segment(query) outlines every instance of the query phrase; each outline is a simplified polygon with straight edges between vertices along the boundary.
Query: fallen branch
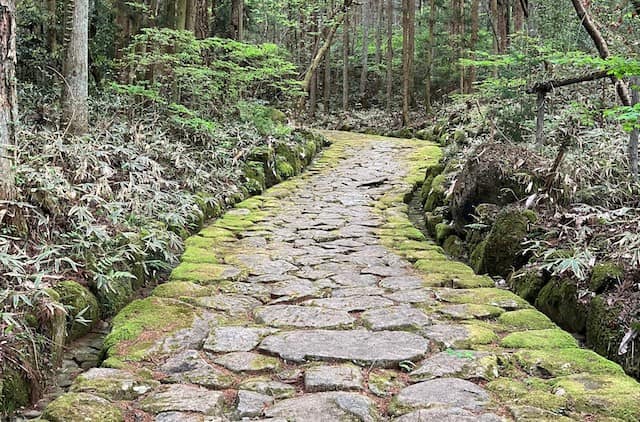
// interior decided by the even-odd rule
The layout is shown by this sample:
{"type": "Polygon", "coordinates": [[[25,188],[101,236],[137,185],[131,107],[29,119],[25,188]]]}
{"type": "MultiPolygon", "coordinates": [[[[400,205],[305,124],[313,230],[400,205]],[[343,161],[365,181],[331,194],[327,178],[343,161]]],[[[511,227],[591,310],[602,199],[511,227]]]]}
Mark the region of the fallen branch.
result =
{"type": "Polygon", "coordinates": [[[538,82],[526,90],[527,94],[539,93],[541,92],[546,94],[552,91],[553,89],[578,83],[592,81],[606,78],[610,76],[607,71],[597,71],[585,75],[572,77],[563,79],[560,79],[538,82]]]}

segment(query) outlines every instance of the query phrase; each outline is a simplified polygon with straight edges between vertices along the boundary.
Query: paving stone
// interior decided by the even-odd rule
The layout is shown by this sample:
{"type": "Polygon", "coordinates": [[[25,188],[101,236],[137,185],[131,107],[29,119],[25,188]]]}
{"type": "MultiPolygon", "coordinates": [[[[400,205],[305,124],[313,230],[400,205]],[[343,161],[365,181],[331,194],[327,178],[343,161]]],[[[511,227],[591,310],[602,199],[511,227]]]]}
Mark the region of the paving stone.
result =
{"type": "Polygon", "coordinates": [[[322,365],[306,368],[304,382],[306,391],[310,392],[333,391],[361,390],[363,387],[363,376],[360,368],[353,365],[340,365],[336,366],[322,365]]]}
{"type": "Polygon", "coordinates": [[[264,328],[236,327],[218,327],[213,330],[205,342],[204,346],[204,350],[216,353],[223,352],[250,351],[258,345],[262,337],[273,333],[275,330],[264,328]]]}
{"type": "Polygon", "coordinates": [[[265,416],[272,418],[284,418],[288,420],[328,422],[333,421],[352,421],[373,422],[379,420],[374,404],[368,397],[354,393],[338,392],[325,392],[304,395],[299,397],[288,399],[277,403],[265,410],[265,416]]]}
{"type": "Polygon", "coordinates": [[[304,302],[305,305],[309,305],[333,309],[342,310],[347,312],[362,311],[369,309],[390,306],[394,304],[391,300],[383,298],[379,296],[351,296],[349,297],[343,297],[319,299],[314,299],[304,302]]]}
{"type": "Polygon", "coordinates": [[[422,337],[412,333],[387,331],[377,332],[372,332],[364,330],[340,331],[326,330],[309,330],[307,331],[295,331],[273,335],[264,339],[260,345],[260,349],[279,356],[286,360],[300,362],[306,359],[315,360],[355,361],[374,366],[396,366],[400,361],[420,359],[428,348],[428,342],[422,337]]]}
{"type": "Polygon", "coordinates": [[[256,322],[269,325],[276,327],[295,327],[324,328],[343,327],[353,323],[356,320],[345,311],[311,306],[281,305],[271,305],[256,309],[254,313],[256,322]]]}
{"type": "Polygon", "coordinates": [[[235,372],[256,372],[268,370],[275,370],[281,365],[278,359],[256,353],[246,352],[234,352],[222,356],[216,359],[215,363],[235,372]]]}
{"type": "Polygon", "coordinates": [[[248,314],[253,309],[262,304],[260,301],[250,296],[226,294],[206,297],[196,298],[195,303],[200,306],[225,312],[233,316],[240,316],[248,314]]]}
{"type": "Polygon", "coordinates": [[[437,302],[433,296],[432,292],[426,289],[412,289],[410,290],[402,290],[392,293],[383,295],[385,298],[390,299],[396,302],[407,303],[420,303],[429,305],[437,303],[437,302]]]}
{"type": "Polygon", "coordinates": [[[502,422],[504,419],[494,414],[486,413],[479,415],[477,415],[466,410],[454,407],[453,408],[437,409],[421,409],[402,416],[393,420],[396,422],[502,422]]]}
{"type": "Polygon", "coordinates": [[[380,287],[394,290],[398,290],[419,289],[424,288],[424,281],[422,278],[414,276],[394,276],[383,278],[380,282],[380,287]]]}
{"type": "Polygon", "coordinates": [[[140,402],[139,407],[143,410],[150,413],[159,413],[176,411],[179,412],[193,412],[202,413],[208,415],[216,415],[222,412],[224,401],[224,396],[222,392],[209,390],[205,388],[186,385],[174,384],[155,391],[146,397],[140,402]]]}
{"type": "Polygon", "coordinates": [[[158,381],[143,378],[125,370],[106,368],[92,368],[75,379],[70,391],[75,392],[90,393],[111,400],[132,400],[147,393],[160,385],[158,381]]]}
{"type": "Polygon", "coordinates": [[[177,355],[167,360],[159,369],[163,373],[168,376],[163,381],[171,383],[188,383],[200,385],[207,387],[220,389],[229,388],[234,382],[234,377],[228,373],[211,365],[199,355],[201,354],[194,350],[188,350],[177,355]]]}
{"type": "Polygon", "coordinates": [[[496,356],[487,352],[483,352],[464,350],[455,350],[449,349],[428,358],[421,362],[417,369],[411,372],[410,376],[412,380],[427,380],[435,378],[448,377],[452,377],[464,379],[483,379],[488,380],[498,376],[498,364],[496,356]]]}
{"type": "Polygon", "coordinates": [[[442,345],[446,348],[454,348],[458,343],[467,341],[471,338],[471,334],[468,329],[464,325],[442,324],[429,326],[424,328],[422,332],[426,337],[442,345]]]}
{"type": "Polygon", "coordinates": [[[296,391],[294,386],[265,377],[258,377],[246,379],[240,384],[238,388],[244,390],[252,391],[270,396],[276,399],[281,399],[293,397],[296,391]]]}
{"type": "Polygon", "coordinates": [[[373,286],[377,285],[379,277],[368,274],[359,274],[356,272],[354,273],[343,273],[337,274],[331,277],[334,281],[340,285],[347,287],[354,287],[373,286]]]}
{"type": "Polygon", "coordinates": [[[243,418],[246,417],[254,417],[261,416],[265,407],[272,404],[274,401],[273,397],[252,391],[243,390],[239,390],[238,395],[237,412],[239,417],[243,418]]]}
{"type": "Polygon", "coordinates": [[[263,275],[267,274],[271,275],[278,274],[284,274],[290,271],[297,270],[297,267],[283,260],[272,260],[268,255],[256,254],[239,254],[241,255],[236,255],[230,258],[230,262],[236,263],[248,269],[250,275],[263,275]]]}
{"type": "Polygon", "coordinates": [[[484,319],[497,317],[505,311],[500,308],[488,305],[466,304],[458,304],[456,305],[448,305],[438,308],[438,312],[451,318],[464,320],[471,319],[484,319]]]}
{"type": "Polygon", "coordinates": [[[203,415],[183,412],[164,412],[159,414],[155,418],[155,422],[204,422],[204,418],[203,415]]]}
{"type": "Polygon", "coordinates": [[[431,324],[430,320],[421,310],[406,305],[374,309],[371,309],[363,313],[361,317],[367,327],[373,331],[388,330],[411,330],[420,328],[431,324]]]}
{"type": "Polygon", "coordinates": [[[272,296],[279,297],[285,296],[291,298],[310,297],[319,296],[320,292],[318,288],[309,280],[296,278],[294,279],[277,282],[270,286],[270,291],[272,296]]]}
{"type": "Polygon", "coordinates": [[[475,411],[483,410],[489,402],[489,395],[484,389],[468,381],[454,378],[440,378],[415,384],[407,387],[401,390],[395,399],[401,407],[418,408],[441,407],[457,407],[468,410],[475,411]]]}
{"type": "Polygon", "coordinates": [[[352,287],[342,288],[336,289],[331,292],[331,297],[342,297],[365,296],[381,296],[386,292],[382,289],[377,287],[371,286],[364,286],[362,287],[352,287]]]}
{"type": "Polygon", "coordinates": [[[397,276],[406,274],[410,273],[406,267],[378,266],[374,266],[366,268],[361,271],[362,274],[369,274],[386,277],[397,276]]]}

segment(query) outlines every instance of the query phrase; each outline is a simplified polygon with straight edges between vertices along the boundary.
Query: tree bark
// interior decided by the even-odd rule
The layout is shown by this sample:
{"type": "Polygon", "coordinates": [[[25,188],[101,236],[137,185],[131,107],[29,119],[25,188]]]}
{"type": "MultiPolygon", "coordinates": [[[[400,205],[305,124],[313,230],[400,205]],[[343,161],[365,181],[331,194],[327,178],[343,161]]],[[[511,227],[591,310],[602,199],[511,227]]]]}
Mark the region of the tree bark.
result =
{"type": "MultiPolygon", "coordinates": [[[[471,58],[475,58],[474,52],[476,47],[479,40],[479,0],[472,0],[471,9],[471,30],[469,50],[471,51],[471,58]]],[[[470,66],[469,71],[468,77],[466,80],[465,93],[470,94],[473,90],[473,85],[476,79],[476,66],[470,66]]]]}
{"type": "Polygon", "coordinates": [[[0,0],[0,75],[2,79],[0,86],[0,199],[5,200],[13,199],[15,192],[15,178],[13,168],[14,164],[16,139],[15,128],[18,119],[16,82],[15,78],[16,56],[16,24],[15,5],[12,0],[0,0]]]}
{"type": "Polygon", "coordinates": [[[208,0],[195,0],[196,9],[195,12],[195,23],[194,34],[197,39],[203,39],[209,37],[209,21],[208,0]]]}
{"type": "Polygon", "coordinates": [[[189,0],[177,0],[176,7],[176,23],[175,28],[178,30],[186,30],[187,28],[188,1],[189,0]]]}
{"type": "MultiPolygon", "coordinates": [[[[636,128],[631,132],[628,147],[628,154],[630,166],[631,173],[634,180],[638,180],[638,146],[639,130],[636,128]]],[[[640,77],[633,77],[631,80],[632,87],[631,94],[631,106],[638,104],[640,101],[640,97],[639,93],[640,87],[640,77]]]]}
{"type": "Polygon", "coordinates": [[[362,38],[362,48],[361,71],[359,91],[361,104],[366,108],[366,94],[368,74],[368,55],[369,33],[369,10],[370,4],[364,3],[362,11],[363,16],[362,29],[363,27],[362,38]]]}
{"type": "Polygon", "coordinates": [[[431,111],[432,95],[431,93],[432,73],[434,57],[435,39],[436,6],[435,0],[429,0],[428,36],[429,41],[427,45],[428,50],[426,55],[427,59],[426,67],[425,88],[425,112],[430,115],[431,111]]]}
{"type": "Polygon", "coordinates": [[[513,22],[514,32],[521,32],[524,28],[525,12],[522,0],[514,0],[513,7],[513,22]]]}
{"type": "Polygon", "coordinates": [[[403,125],[406,126],[410,123],[409,113],[412,100],[413,58],[414,52],[414,33],[415,11],[415,0],[403,0],[403,107],[402,112],[403,125]]]}
{"type": "Polygon", "coordinates": [[[393,96],[393,30],[393,0],[387,0],[386,8],[387,20],[387,37],[386,68],[386,83],[387,111],[391,112],[392,108],[393,96]]]}
{"type": "Polygon", "coordinates": [[[232,38],[238,41],[242,41],[244,37],[244,0],[232,0],[232,11],[231,16],[232,34],[232,38]]]}
{"type": "Polygon", "coordinates": [[[343,70],[342,103],[343,112],[347,112],[349,109],[349,38],[349,17],[346,13],[344,19],[343,36],[343,70]]]}
{"type": "Polygon", "coordinates": [[[85,134],[88,130],[88,22],[89,0],[73,0],[74,4],[71,20],[71,30],[64,63],[64,72],[65,82],[62,99],[63,115],[63,120],[68,126],[69,132],[76,135],[85,134]]]}

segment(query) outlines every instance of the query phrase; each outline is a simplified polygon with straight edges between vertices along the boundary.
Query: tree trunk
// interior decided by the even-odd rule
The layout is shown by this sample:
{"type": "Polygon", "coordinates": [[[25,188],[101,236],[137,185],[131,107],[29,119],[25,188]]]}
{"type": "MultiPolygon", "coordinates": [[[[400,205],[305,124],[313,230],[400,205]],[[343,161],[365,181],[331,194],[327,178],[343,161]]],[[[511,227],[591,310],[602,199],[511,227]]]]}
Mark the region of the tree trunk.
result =
{"type": "Polygon", "coordinates": [[[244,0],[232,0],[232,11],[231,15],[232,33],[232,38],[239,41],[242,41],[244,37],[244,0]]]}
{"type": "Polygon", "coordinates": [[[346,112],[349,110],[349,38],[350,40],[349,33],[349,17],[347,13],[344,18],[343,37],[343,76],[342,99],[343,111],[346,112]]]}
{"type": "Polygon", "coordinates": [[[427,47],[427,55],[425,86],[425,112],[429,115],[431,112],[431,105],[432,101],[431,86],[432,73],[434,57],[435,39],[436,6],[435,0],[429,0],[428,36],[429,40],[427,47]]]}
{"type": "Polygon", "coordinates": [[[17,93],[15,76],[16,58],[16,26],[15,5],[12,0],[0,0],[0,75],[2,79],[0,86],[0,199],[6,200],[13,199],[15,192],[14,170],[13,170],[16,140],[15,127],[18,118],[17,103],[17,93]]]}
{"type": "Polygon", "coordinates": [[[203,39],[209,37],[209,21],[208,0],[195,0],[196,7],[195,14],[195,24],[194,33],[197,39],[203,39]]]}
{"type": "Polygon", "coordinates": [[[364,3],[362,12],[363,16],[362,29],[363,27],[362,40],[362,56],[361,65],[362,67],[361,71],[359,91],[361,104],[366,108],[366,93],[368,73],[368,55],[369,33],[369,10],[370,4],[364,3]]]}
{"type": "Polygon", "coordinates": [[[64,72],[65,82],[62,99],[63,119],[68,126],[69,132],[76,135],[85,134],[88,130],[88,22],[89,0],[73,0],[74,4],[71,20],[71,30],[64,63],[64,72]]]}
{"type": "Polygon", "coordinates": [[[524,28],[525,12],[522,2],[524,0],[514,0],[513,9],[513,22],[514,32],[522,32],[524,28]]]}
{"type": "Polygon", "coordinates": [[[188,2],[188,0],[177,0],[176,7],[176,30],[186,30],[187,26],[188,2]]]}
{"type": "MultiPolygon", "coordinates": [[[[470,43],[469,48],[472,59],[475,59],[475,55],[473,52],[475,51],[477,44],[479,40],[479,0],[472,0],[471,9],[471,28],[470,43]]],[[[476,79],[476,66],[470,66],[469,71],[468,77],[466,80],[465,93],[470,94],[473,90],[473,85],[476,79]]]]}
{"type": "Polygon", "coordinates": [[[323,97],[324,113],[329,114],[331,107],[331,47],[329,47],[325,55],[324,71],[323,92],[323,97]]]}
{"type": "Polygon", "coordinates": [[[387,70],[386,79],[387,112],[391,112],[392,108],[393,92],[393,34],[393,0],[387,0],[387,39],[386,66],[387,70]]]}
{"type": "MultiPolygon", "coordinates": [[[[638,145],[639,131],[636,127],[631,133],[628,148],[628,153],[631,173],[634,180],[638,180],[638,145]]],[[[632,90],[631,93],[631,106],[638,104],[640,101],[640,97],[639,93],[640,89],[640,77],[635,77],[631,79],[632,90]]]]}
{"type": "Polygon", "coordinates": [[[375,50],[375,63],[378,68],[381,63],[382,59],[382,38],[383,22],[384,0],[375,0],[376,19],[375,50]]]}
{"type": "Polygon", "coordinates": [[[47,14],[48,21],[46,35],[47,33],[47,46],[50,53],[55,53],[57,49],[57,22],[56,18],[57,14],[57,4],[56,0],[46,0],[47,14]]]}
{"type": "Polygon", "coordinates": [[[403,112],[402,116],[403,120],[403,125],[406,126],[410,123],[409,113],[412,100],[413,58],[414,52],[414,33],[415,11],[415,0],[403,0],[403,112]]]}
{"type": "Polygon", "coordinates": [[[194,33],[195,34],[196,21],[197,17],[197,7],[198,7],[196,3],[201,0],[187,0],[186,20],[185,25],[185,29],[194,33]]]}

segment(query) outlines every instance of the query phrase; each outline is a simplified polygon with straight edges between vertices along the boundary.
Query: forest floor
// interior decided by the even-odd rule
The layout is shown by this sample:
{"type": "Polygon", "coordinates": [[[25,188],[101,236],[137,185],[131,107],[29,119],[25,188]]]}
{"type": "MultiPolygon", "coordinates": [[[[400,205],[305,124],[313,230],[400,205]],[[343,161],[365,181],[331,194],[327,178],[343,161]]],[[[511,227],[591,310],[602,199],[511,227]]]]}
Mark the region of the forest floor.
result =
{"type": "Polygon", "coordinates": [[[491,278],[475,275],[469,267],[450,259],[409,222],[407,200],[424,177],[426,167],[439,161],[440,148],[427,142],[332,132],[325,133],[334,142],[306,172],[244,202],[188,240],[182,262],[173,272],[168,283],[158,286],[149,298],[133,302],[118,314],[105,341],[107,360],[76,379],[68,392],[47,406],[41,418],[51,421],[99,420],[104,421],[139,420],[176,421],[232,420],[247,418],[324,421],[429,420],[483,421],[518,420],[639,420],[640,384],[625,375],[619,366],[578,346],[576,340],[515,294],[495,287],[491,278]]]}

